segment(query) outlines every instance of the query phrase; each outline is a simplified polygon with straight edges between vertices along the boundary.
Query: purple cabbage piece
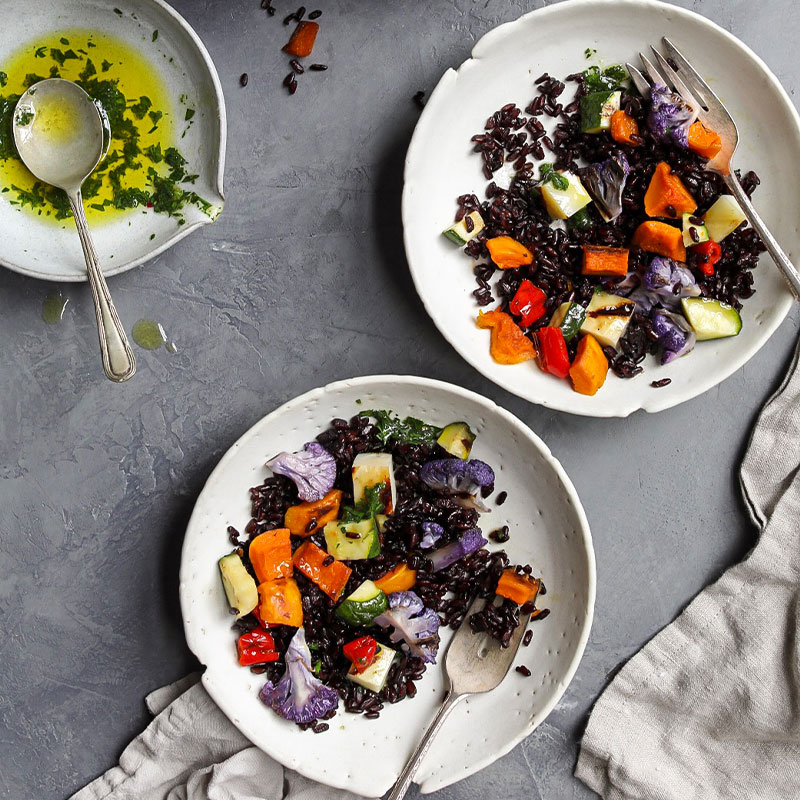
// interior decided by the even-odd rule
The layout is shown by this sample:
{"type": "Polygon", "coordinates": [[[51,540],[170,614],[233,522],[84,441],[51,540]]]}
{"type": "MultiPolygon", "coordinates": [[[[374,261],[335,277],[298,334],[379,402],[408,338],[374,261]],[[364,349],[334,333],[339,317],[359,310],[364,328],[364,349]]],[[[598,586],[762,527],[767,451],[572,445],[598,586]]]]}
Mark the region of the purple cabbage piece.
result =
{"type": "MultiPolygon", "coordinates": [[[[671,306],[676,306],[681,298],[699,296],[701,292],[691,272],[686,266],[666,257],[656,256],[651,261],[642,276],[642,291],[652,294],[653,306],[657,302],[671,306]]],[[[644,308],[642,303],[642,310],[646,312],[644,308]]]]}
{"type": "Polygon", "coordinates": [[[691,351],[696,343],[696,334],[684,317],[666,310],[655,309],[651,317],[653,330],[659,338],[659,342],[662,348],[661,364],[667,364],[691,351]]]}
{"type": "Polygon", "coordinates": [[[437,523],[430,521],[424,521],[421,525],[423,536],[419,545],[421,549],[429,549],[435,546],[436,542],[441,538],[444,533],[443,527],[437,523]]]}
{"type": "Polygon", "coordinates": [[[622,196],[630,169],[628,161],[625,155],[619,152],[601,162],[593,163],[581,171],[581,177],[589,193],[593,198],[601,214],[607,223],[615,219],[622,213],[622,196]]]}
{"type": "Polygon", "coordinates": [[[313,722],[338,707],[339,693],[322,683],[313,673],[311,667],[311,654],[306,641],[304,629],[300,626],[290,642],[285,655],[286,671],[276,685],[268,680],[259,693],[259,698],[283,718],[293,722],[304,723],[313,722]]]}
{"type": "Polygon", "coordinates": [[[420,478],[430,488],[452,492],[456,500],[466,507],[475,508],[483,512],[490,511],[477,495],[482,487],[493,485],[495,478],[495,474],[491,467],[484,462],[477,459],[473,459],[464,461],[458,458],[433,460],[427,463],[420,470],[420,478]]]}
{"type": "Polygon", "coordinates": [[[462,558],[481,548],[488,540],[484,538],[480,529],[475,528],[465,531],[461,538],[434,551],[430,557],[433,563],[433,572],[447,568],[462,558]]]}
{"type": "Polygon", "coordinates": [[[431,664],[435,663],[440,639],[438,632],[440,621],[438,614],[432,609],[425,607],[420,597],[412,591],[394,592],[388,596],[389,608],[375,619],[375,623],[385,628],[393,625],[394,629],[390,636],[390,640],[395,643],[403,641],[403,649],[431,664]]]}
{"type": "Polygon", "coordinates": [[[291,454],[283,452],[268,461],[266,465],[275,473],[288,477],[296,484],[299,496],[303,501],[312,502],[322,499],[333,487],[336,477],[336,463],[332,455],[318,443],[313,441],[305,444],[303,451],[291,454]]]}
{"type": "Polygon", "coordinates": [[[669,91],[666,86],[657,83],[651,86],[650,93],[651,106],[648,116],[648,127],[653,136],[665,144],[673,143],[688,149],[688,132],[691,125],[697,118],[697,110],[685,102],[679,95],[669,91]]]}

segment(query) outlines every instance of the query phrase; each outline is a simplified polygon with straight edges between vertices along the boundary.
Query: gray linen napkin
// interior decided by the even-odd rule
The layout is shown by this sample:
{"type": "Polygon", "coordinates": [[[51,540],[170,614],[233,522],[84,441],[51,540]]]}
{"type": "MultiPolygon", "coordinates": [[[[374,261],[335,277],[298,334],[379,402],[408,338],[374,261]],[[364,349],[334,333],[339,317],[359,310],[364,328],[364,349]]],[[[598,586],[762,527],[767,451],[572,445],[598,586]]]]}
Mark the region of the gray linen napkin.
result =
{"type": "Polygon", "coordinates": [[[800,797],[800,468],[800,373],[798,369],[799,343],[788,377],[760,414],[742,465],[741,484],[750,513],[761,532],[760,541],[747,558],[698,595],[689,607],[626,664],[593,707],[574,774],[607,800],[727,800],[744,797],[781,800],[800,797]]]}
{"type": "Polygon", "coordinates": [[[122,753],[119,764],[72,796],[70,800],[361,800],[351,793],[322,786],[284,768],[249,742],[227,719],[202,686],[196,674],[147,695],[146,704],[155,718],[141,735],[134,739],[122,753]]]}

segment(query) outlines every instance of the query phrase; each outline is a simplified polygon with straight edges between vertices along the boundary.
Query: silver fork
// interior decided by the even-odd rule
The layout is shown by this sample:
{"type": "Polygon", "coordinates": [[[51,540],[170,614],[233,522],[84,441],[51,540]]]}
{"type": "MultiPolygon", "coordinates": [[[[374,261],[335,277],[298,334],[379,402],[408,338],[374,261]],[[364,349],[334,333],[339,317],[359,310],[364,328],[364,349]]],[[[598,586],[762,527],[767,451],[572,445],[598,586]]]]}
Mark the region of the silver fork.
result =
{"type": "Polygon", "coordinates": [[[721,137],[722,148],[715,158],[707,163],[707,168],[720,174],[741,208],[748,221],[761,238],[768,251],[785,278],[795,298],[800,302],[800,275],[756,211],[734,174],[731,164],[739,139],[738,131],[733,119],[723,104],[700,75],[667,37],[663,37],[662,42],[667,55],[675,66],[671,66],[666,57],[655,48],[651,46],[658,68],[643,54],[639,53],[644,69],[644,74],[630,64],[626,64],[633,82],[643,97],[649,97],[651,83],[659,83],[676,92],[698,112],[698,118],[721,137]]]}
{"type": "Polygon", "coordinates": [[[449,682],[449,688],[442,705],[406,764],[386,800],[401,800],[405,795],[419,765],[427,753],[433,740],[448,715],[459,702],[471,694],[487,692],[497,687],[508,672],[518,649],[530,618],[530,614],[521,614],[519,624],[512,635],[508,648],[502,648],[497,640],[484,633],[473,633],[469,624],[469,617],[483,606],[484,601],[477,597],[471,605],[447,650],[444,663],[445,673],[449,682]]]}

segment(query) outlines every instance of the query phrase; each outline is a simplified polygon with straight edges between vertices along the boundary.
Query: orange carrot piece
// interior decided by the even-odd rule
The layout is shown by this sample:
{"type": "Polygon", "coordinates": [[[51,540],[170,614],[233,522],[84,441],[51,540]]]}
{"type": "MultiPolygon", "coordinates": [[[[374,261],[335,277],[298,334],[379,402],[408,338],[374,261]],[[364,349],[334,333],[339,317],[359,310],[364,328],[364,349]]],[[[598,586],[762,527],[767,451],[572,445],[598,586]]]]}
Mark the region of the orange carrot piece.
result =
{"type": "Polygon", "coordinates": [[[335,560],[330,564],[326,566],[324,562],[330,556],[327,552],[309,540],[301,545],[294,553],[294,566],[334,601],[338,600],[346,585],[352,570],[342,562],[335,560]]]}
{"type": "Polygon", "coordinates": [[[320,500],[313,502],[305,502],[289,507],[285,513],[284,523],[292,535],[307,537],[324,527],[326,523],[337,519],[343,492],[335,489],[329,492],[320,500]]]}
{"type": "Polygon", "coordinates": [[[260,602],[258,609],[260,619],[267,625],[272,624],[287,625],[293,627],[300,627],[303,623],[302,599],[299,588],[295,580],[290,577],[264,582],[258,586],[260,602]]]}
{"type": "Polygon", "coordinates": [[[534,258],[533,253],[524,246],[509,236],[499,236],[487,240],[486,245],[492,260],[499,269],[509,269],[531,264],[534,258]]]}
{"type": "Polygon", "coordinates": [[[504,570],[498,581],[496,591],[497,595],[511,600],[519,605],[535,601],[540,587],[540,581],[527,575],[517,573],[512,567],[504,570]]]}
{"type": "Polygon", "coordinates": [[[262,532],[249,543],[248,555],[259,583],[275,580],[282,577],[292,577],[292,555],[289,530],[284,528],[262,532]]]}
{"type": "Polygon", "coordinates": [[[583,245],[583,259],[582,274],[597,276],[625,276],[628,271],[628,250],[624,248],[590,245],[583,245]]]}
{"type": "Polygon", "coordinates": [[[291,36],[289,42],[284,46],[283,50],[290,55],[303,58],[309,56],[312,52],[317,34],[319,29],[319,24],[312,21],[300,21],[291,36]]]}
{"type": "Polygon", "coordinates": [[[495,309],[486,313],[480,312],[476,322],[478,328],[491,329],[490,352],[495,361],[502,364],[515,364],[534,359],[536,354],[532,341],[525,336],[521,328],[517,325],[509,314],[495,309]]]}
{"type": "Polygon", "coordinates": [[[688,145],[691,150],[708,159],[713,159],[720,151],[722,147],[721,137],[711,129],[706,127],[699,119],[690,126],[688,134],[688,145]]]}
{"type": "Polygon", "coordinates": [[[645,195],[644,200],[645,211],[649,217],[659,217],[680,218],[683,213],[692,213],[697,209],[697,204],[677,174],[673,173],[669,164],[661,161],[656,167],[645,195]]]}
{"type": "Polygon", "coordinates": [[[402,563],[374,581],[375,585],[387,595],[399,591],[406,591],[412,588],[416,582],[416,571],[409,568],[407,564],[402,563]]]}
{"type": "Polygon", "coordinates": [[[622,110],[618,110],[612,115],[611,120],[610,134],[613,139],[619,143],[627,144],[633,146],[638,146],[641,142],[638,138],[639,131],[638,124],[635,119],[622,110]]]}
{"type": "Polygon", "coordinates": [[[608,360],[599,343],[591,334],[587,334],[581,340],[578,346],[576,356],[570,368],[569,373],[572,380],[574,391],[586,395],[594,395],[604,384],[609,368],[608,360]]]}
{"type": "Polygon", "coordinates": [[[640,224],[632,237],[631,244],[646,251],[655,253],[682,262],[686,262],[686,249],[683,242],[681,229],[663,222],[650,220],[640,224]]]}

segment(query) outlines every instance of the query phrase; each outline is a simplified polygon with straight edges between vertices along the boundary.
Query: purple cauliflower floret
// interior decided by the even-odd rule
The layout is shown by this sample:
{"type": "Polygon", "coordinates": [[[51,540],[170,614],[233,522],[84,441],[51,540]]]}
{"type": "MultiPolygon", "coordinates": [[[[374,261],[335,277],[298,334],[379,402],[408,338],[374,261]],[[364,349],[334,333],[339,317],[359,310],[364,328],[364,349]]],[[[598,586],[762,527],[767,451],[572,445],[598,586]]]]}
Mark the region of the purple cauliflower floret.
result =
{"type": "Polygon", "coordinates": [[[661,364],[667,364],[692,350],[696,341],[696,335],[686,320],[680,315],[665,310],[655,309],[652,315],[652,324],[653,330],[659,338],[659,342],[662,348],[661,364]]]}
{"type": "Polygon", "coordinates": [[[418,595],[412,591],[394,592],[388,596],[389,608],[375,619],[375,623],[384,628],[393,626],[394,630],[390,635],[390,640],[395,643],[403,641],[403,649],[415,656],[422,658],[425,663],[435,664],[440,639],[438,632],[440,621],[438,614],[432,609],[426,608],[418,595]]]}
{"type": "Polygon", "coordinates": [[[601,162],[593,163],[581,171],[581,177],[589,193],[593,198],[603,218],[608,222],[617,218],[622,212],[622,196],[630,169],[628,161],[625,155],[619,152],[601,162]]]}
{"type": "Polygon", "coordinates": [[[665,305],[676,306],[681,298],[699,296],[701,292],[691,272],[686,266],[666,257],[656,256],[651,261],[642,276],[642,291],[652,293],[654,302],[660,302],[665,305]]]}
{"type": "Polygon", "coordinates": [[[318,443],[313,441],[305,444],[303,451],[291,454],[283,452],[268,461],[266,465],[275,473],[288,477],[296,484],[299,496],[303,501],[312,502],[322,499],[333,487],[336,477],[336,463],[332,455],[318,443]]]}
{"type": "Polygon", "coordinates": [[[479,528],[473,528],[466,531],[462,534],[461,538],[434,551],[430,557],[433,564],[433,571],[437,572],[450,566],[457,561],[483,547],[487,542],[479,528]]]}
{"type": "Polygon", "coordinates": [[[311,723],[338,707],[339,695],[337,691],[325,685],[313,674],[311,666],[311,654],[306,642],[304,628],[300,627],[290,642],[285,655],[286,671],[280,680],[274,686],[269,680],[259,692],[259,698],[283,718],[297,723],[311,723]]]}
{"type": "Polygon", "coordinates": [[[669,91],[666,86],[656,83],[650,88],[650,96],[651,104],[648,116],[648,127],[653,136],[665,144],[673,143],[688,149],[688,133],[690,125],[697,119],[697,110],[685,102],[679,95],[669,91]]]}
{"type": "Polygon", "coordinates": [[[443,527],[437,523],[430,521],[424,521],[421,525],[423,536],[419,544],[420,548],[425,549],[429,549],[435,546],[444,533],[443,527]]]}
{"type": "Polygon", "coordinates": [[[484,462],[477,459],[465,460],[455,458],[434,460],[425,464],[420,471],[420,478],[430,488],[452,492],[458,501],[467,507],[476,508],[481,511],[489,510],[477,496],[482,487],[490,486],[494,483],[495,475],[491,467],[484,462]]]}

